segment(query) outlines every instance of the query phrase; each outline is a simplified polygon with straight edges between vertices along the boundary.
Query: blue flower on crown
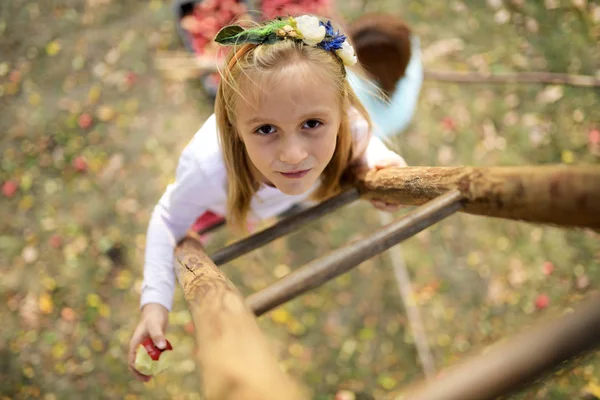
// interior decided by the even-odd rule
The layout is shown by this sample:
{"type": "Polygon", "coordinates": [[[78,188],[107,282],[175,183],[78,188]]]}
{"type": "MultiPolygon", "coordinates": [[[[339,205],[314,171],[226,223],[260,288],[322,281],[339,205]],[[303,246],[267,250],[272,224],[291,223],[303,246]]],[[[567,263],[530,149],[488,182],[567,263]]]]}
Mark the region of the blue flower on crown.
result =
{"type": "Polygon", "coordinates": [[[325,38],[317,45],[327,51],[334,51],[342,48],[342,46],[346,39],[346,36],[342,34],[338,31],[334,31],[331,21],[327,21],[327,23],[323,23],[322,21],[319,21],[320,26],[324,26],[326,31],[325,38]]]}

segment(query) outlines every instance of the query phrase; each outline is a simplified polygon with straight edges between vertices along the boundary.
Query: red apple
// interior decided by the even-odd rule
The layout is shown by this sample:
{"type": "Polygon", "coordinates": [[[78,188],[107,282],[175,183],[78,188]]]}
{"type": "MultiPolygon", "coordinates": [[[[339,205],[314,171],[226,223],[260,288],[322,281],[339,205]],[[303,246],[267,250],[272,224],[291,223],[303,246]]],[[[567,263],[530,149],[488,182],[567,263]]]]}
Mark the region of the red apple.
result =
{"type": "Polygon", "coordinates": [[[12,197],[16,192],[18,188],[18,184],[16,181],[12,180],[8,180],[3,184],[2,189],[3,194],[7,197],[12,197]]]}
{"type": "Polygon", "coordinates": [[[161,353],[168,350],[173,350],[172,346],[168,340],[166,340],[166,348],[162,350],[155,346],[151,338],[146,338],[141,344],[146,350],[150,357],[155,361],[159,360],[161,353]]]}
{"type": "Polygon", "coordinates": [[[554,266],[552,262],[546,261],[544,263],[542,268],[544,275],[548,276],[551,275],[554,269],[554,266]]]}
{"type": "Polygon", "coordinates": [[[51,247],[55,249],[57,249],[61,247],[62,245],[62,238],[61,236],[57,234],[53,234],[49,239],[48,242],[51,247]]]}
{"type": "Polygon", "coordinates": [[[81,172],[85,172],[87,169],[87,163],[86,159],[82,156],[78,156],[73,159],[72,164],[72,165],[76,171],[81,172]]]}
{"type": "Polygon", "coordinates": [[[87,113],[84,113],[79,116],[78,120],[78,124],[80,128],[84,129],[88,129],[92,124],[93,119],[91,115],[87,113]]]}
{"type": "Polygon", "coordinates": [[[549,297],[545,294],[541,294],[536,298],[535,303],[535,305],[538,310],[540,310],[548,307],[550,302],[550,301],[549,297]]]}

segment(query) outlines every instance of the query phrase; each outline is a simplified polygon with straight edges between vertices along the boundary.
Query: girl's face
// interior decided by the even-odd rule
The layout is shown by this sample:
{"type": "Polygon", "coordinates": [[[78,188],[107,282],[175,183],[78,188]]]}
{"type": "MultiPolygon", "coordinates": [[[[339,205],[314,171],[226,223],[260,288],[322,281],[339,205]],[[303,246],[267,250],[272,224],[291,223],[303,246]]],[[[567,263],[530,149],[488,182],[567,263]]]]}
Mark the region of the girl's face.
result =
{"type": "Polygon", "coordinates": [[[305,64],[297,63],[283,67],[286,70],[270,74],[267,78],[256,82],[255,75],[248,75],[248,80],[236,102],[236,126],[255,171],[255,176],[262,182],[273,185],[282,192],[289,195],[298,195],[304,193],[313,186],[333,156],[341,120],[341,107],[339,95],[334,83],[327,79],[325,74],[311,73],[305,64]],[[252,89],[244,91],[245,86],[252,89]]]}

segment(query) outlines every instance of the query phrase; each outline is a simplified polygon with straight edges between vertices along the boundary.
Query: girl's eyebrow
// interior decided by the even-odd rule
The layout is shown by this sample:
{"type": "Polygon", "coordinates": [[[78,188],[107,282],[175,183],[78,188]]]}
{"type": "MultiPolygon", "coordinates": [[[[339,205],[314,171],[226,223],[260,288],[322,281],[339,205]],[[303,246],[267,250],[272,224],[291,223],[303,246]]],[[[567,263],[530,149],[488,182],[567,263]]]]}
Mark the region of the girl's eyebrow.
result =
{"type": "MultiPolygon", "coordinates": [[[[312,110],[309,112],[303,114],[299,119],[304,120],[311,118],[320,117],[325,117],[331,115],[332,111],[330,108],[321,108],[317,110],[312,110]]],[[[259,116],[256,116],[244,122],[250,125],[255,124],[266,121],[273,121],[276,119],[272,118],[259,116]]]]}

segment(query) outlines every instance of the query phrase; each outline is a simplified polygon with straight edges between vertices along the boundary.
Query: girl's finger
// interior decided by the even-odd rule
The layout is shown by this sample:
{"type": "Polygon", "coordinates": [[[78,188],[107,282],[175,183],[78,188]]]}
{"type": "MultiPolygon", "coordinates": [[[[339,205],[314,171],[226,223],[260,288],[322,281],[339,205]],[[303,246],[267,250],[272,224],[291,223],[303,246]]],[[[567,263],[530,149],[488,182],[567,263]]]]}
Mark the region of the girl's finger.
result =
{"type": "Polygon", "coordinates": [[[374,199],[370,201],[373,206],[378,209],[380,209],[386,206],[386,203],[380,200],[378,200],[374,199]]]}
{"type": "Polygon", "coordinates": [[[137,349],[142,341],[145,337],[142,329],[138,327],[134,332],[130,341],[128,353],[128,368],[138,380],[145,382],[149,381],[152,377],[142,374],[135,369],[135,363],[136,353],[137,349]]]}
{"type": "Polygon", "coordinates": [[[129,369],[135,377],[137,379],[140,381],[144,382],[148,382],[152,377],[147,375],[142,374],[135,369],[134,366],[130,365],[129,364],[129,369]]]}

